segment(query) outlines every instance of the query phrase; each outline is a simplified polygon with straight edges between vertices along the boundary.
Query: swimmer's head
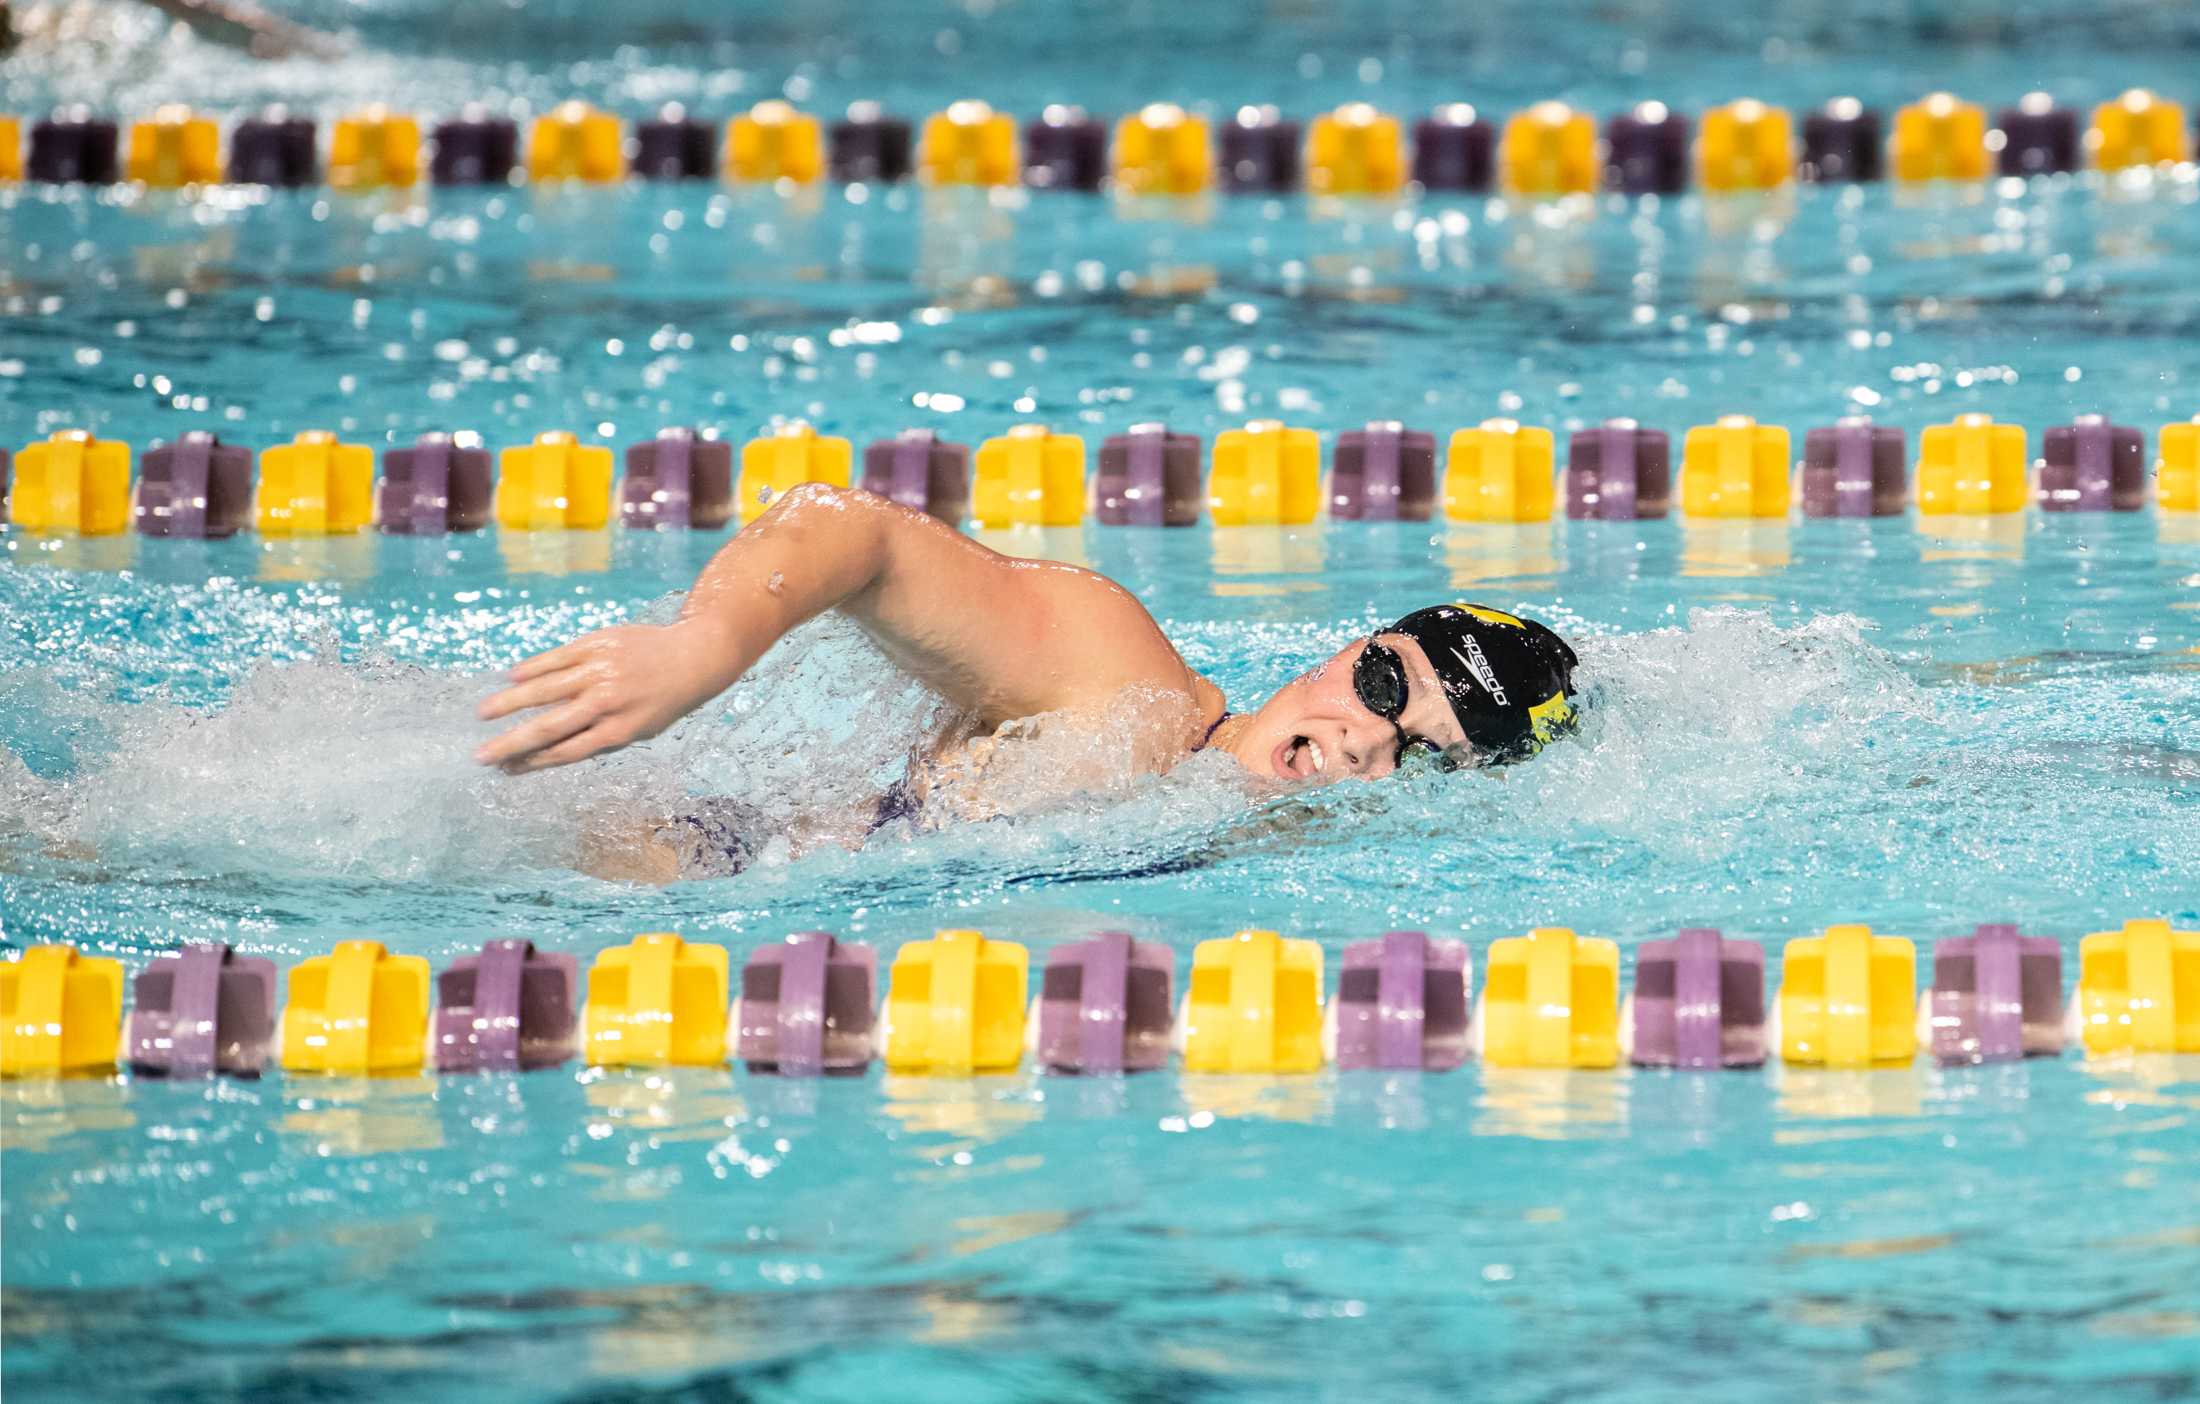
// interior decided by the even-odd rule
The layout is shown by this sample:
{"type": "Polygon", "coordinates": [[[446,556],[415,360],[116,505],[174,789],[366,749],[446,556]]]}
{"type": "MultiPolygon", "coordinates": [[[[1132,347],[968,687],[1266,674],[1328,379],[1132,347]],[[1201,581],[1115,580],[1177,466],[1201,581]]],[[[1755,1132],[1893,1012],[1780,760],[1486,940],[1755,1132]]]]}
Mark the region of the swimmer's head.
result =
{"type": "Polygon", "coordinates": [[[1367,639],[1357,641],[1289,684],[1262,706],[1230,742],[1231,753],[1254,772],[1294,781],[1385,777],[1414,752],[1428,752],[1448,765],[1496,765],[1526,758],[1573,724],[1573,649],[1542,624],[1481,606],[1452,603],[1414,611],[1367,639]]]}

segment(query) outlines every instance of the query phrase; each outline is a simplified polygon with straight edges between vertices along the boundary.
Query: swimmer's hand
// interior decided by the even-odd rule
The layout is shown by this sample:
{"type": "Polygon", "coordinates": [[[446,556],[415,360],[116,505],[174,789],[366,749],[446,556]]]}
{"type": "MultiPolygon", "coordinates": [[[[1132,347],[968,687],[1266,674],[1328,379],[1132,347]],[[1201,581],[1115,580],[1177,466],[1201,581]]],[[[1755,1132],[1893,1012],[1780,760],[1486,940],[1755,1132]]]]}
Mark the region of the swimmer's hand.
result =
{"type": "Polygon", "coordinates": [[[599,630],[566,645],[529,658],[510,671],[511,685],[482,701],[477,714],[486,721],[525,712],[534,714],[476,750],[475,761],[517,774],[568,764],[654,737],[718,691],[728,662],[721,637],[704,638],[708,625],[692,618],[669,625],[628,624],[599,630]]]}

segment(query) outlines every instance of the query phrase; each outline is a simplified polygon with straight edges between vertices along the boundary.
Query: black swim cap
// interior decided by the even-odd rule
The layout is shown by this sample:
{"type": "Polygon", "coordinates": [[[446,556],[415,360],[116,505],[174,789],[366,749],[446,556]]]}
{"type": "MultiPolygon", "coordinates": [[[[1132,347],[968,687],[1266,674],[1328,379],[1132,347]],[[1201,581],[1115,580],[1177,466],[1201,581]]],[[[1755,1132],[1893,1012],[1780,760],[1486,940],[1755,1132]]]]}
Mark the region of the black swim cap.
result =
{"type": "Polygon", "coordinates": [[[1572,672],[1578,660],[1570,645],[1544,625],[1490,608],[1461,603],[1417,609],[1381,632],[1407,635],[1418,643],[1435,670],[1467,740],[1482,763],[1495,764],[1527,758],[1574,723],[1572,672]]]}

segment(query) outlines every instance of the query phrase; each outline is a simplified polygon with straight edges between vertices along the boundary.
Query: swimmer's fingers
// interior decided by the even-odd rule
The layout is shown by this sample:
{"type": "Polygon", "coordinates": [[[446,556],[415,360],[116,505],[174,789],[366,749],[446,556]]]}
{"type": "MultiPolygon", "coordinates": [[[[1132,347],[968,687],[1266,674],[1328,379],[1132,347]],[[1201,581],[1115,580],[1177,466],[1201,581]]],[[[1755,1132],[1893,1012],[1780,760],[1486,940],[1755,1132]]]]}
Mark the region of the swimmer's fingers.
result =
{"type": "Polygon", "coordinates": [[[590,671],[579,667],[566,667],[510,686],[486,698],[477,709],[479,719],[493,721],[516,712],[575,697],[591,680],[590,671]]]}
{"type": "Polygon", "coordinates": [[[589,660],[597,655],[602,641],[599,635],[591,634],[564,645],[527,658],[511,669],[509,676],[514,683],[522,683],[589,660]]]}
{"type": "Polygon", "coordinates": [[[479,764],[511,768],[515,763],[582,733],[598,721],[602,708],[588,701],[572,701],[515,726],[478,748],[474,757],[479,764]]]}
{"type": "Polygon", "coordinates": [[[604,751],[618,748],[623,743],[611,729],[603,725],[596,725],[560,743],[505,767],[509,774],[523,774],[573,763],[604,751]]]}

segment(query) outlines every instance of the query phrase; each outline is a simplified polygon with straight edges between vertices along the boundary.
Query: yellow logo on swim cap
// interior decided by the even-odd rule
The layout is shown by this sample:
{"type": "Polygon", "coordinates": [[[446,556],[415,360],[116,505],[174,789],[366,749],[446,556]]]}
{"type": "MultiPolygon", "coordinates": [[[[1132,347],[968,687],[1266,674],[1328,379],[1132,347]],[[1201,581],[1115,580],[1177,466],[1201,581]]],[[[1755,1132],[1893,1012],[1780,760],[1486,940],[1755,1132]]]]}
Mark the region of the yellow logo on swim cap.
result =
{"type": "Polygon", "coordinates": [[[1561,692],[1530,708],[1529,715],[1532,730],[1538,746],[1554,739],[1557,734],[1574,723],[1577,714],[1565,694],[1561,692]]]}
{"type": "Polygon", "coordinates": [[[1454,607],[1488,623],[1519,628],[1525,628],[1525,622],[1507,612],[1456,601],[1454,607]]]}

